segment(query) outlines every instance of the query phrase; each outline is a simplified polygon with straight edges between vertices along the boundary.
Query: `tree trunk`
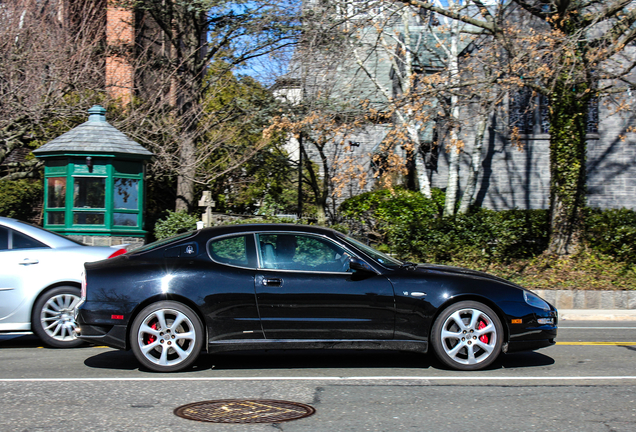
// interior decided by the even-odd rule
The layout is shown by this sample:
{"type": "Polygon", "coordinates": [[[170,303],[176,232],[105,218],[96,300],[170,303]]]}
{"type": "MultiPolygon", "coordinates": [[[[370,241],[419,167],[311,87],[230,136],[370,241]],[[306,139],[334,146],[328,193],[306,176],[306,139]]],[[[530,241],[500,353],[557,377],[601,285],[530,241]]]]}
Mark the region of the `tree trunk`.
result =
{"type": "MultiPolygon", "coordinates": [[[[450,98],[450,111],[451,115],[450,134],[450,144],[449,167],[448,180],[443,217],[455,216],[455,211],[459,182],[459,165],[461,149],[459,139],[458,128],[460,111],[458,94],[453,93],[450,98]]],[[[451,43],[448,61],[449,75],[449,80],[452,88],[458,86],[460,82],[459,67],[459,21],[455,20],[451,23],[450,30],[450,37],[451,43]]]]}
{"type": "Polygon", "coordinates": [[[448,178],[443,216],[445,217],[454,216],[459,182],[459,167],[460,153],[461,151],[457,144],[458,135],[454,128],[451,132],[451,142],[449,158],[449,169],[448,178]]]}
{"type": "Polygon", "coordinates": [[[571,254],[576,251],[581,237],[583,209],[586,202],[586,135],[588,104],[591,96],[577,97],[586,89],[580,85],[576,88],[559,82],[550,98],[550,163],[551,185],[550,195],[551,203],[551,231],[548,252],[562,255],[571,254]]]}
{"type": "Polygon", "coordinates": [[[430,199],[432,197],[430,180],[422,152],[419,149],[415,151],[415,168],[418,182],[418,186],[421,193],[425,196],[430,199]]]}
{"type": "Polygon", "coordinates": [[[481,115],[478,124],[472,153],[470,169],[466,187],[462,197],[460,207],[458,212],[461,214],[466,214],[470,208],[470,207],[474,205],[476,200],[476,187],[482,160],[481,155],[484,137],[490,113],[486,112],[481,115]]]}
{"type": "Polygon", "coordinates": [[[193,210],[194,206],[194,179],[196,175],[196,152],[195,143],[190,139],[184,138],[181,144],[180,157],[180,165],[179,174],[177,178],[177,196],[175,206],[175,211],[184,211],[189,212],[193,210]]]}

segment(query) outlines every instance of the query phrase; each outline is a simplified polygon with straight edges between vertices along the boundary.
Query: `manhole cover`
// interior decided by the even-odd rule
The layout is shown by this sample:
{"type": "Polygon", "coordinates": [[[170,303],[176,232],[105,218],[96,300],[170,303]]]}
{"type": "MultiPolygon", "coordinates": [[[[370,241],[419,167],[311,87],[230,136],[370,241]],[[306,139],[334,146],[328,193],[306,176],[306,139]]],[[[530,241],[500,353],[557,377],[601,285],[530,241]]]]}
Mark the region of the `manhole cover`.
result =
{"type": "Polygon", "coordinates": [[[309,416],[315,413],[315,409],[309,405],[293,402],[273,400],[215,400],[192,403],[177,408],[174,412],[177,416],[188,419],[205,422],[220,423],[276,423],[298,419],[309,416]]]}

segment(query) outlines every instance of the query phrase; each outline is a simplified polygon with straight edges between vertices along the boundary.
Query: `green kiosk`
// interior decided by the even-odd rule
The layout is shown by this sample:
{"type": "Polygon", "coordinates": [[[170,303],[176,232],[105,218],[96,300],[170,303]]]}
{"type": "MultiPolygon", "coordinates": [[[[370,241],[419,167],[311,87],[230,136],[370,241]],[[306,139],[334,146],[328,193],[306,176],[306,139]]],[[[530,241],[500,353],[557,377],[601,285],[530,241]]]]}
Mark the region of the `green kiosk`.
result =
{"type": "Polygon", "coordinates": [[[43,159],[45,164],[43,227],[91,245],[106,245],[129,244],[129,248],[143,245],[146,232],[144,228],[144,175],[146,162],[152,158],[153,154],[108,123],[105,116],[106,110],[97,104],[88,110],[89,120],[33,151],[35,157],[43,159]]]}

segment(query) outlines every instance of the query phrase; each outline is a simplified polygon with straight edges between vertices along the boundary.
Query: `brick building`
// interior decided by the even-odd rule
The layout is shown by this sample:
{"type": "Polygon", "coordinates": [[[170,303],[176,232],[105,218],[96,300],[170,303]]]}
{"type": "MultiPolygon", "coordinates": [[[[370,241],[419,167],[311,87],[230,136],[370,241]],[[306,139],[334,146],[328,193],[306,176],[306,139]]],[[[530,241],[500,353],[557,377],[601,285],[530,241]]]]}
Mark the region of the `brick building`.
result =
{"type": "Polygon", "coordinates": [[[134,73],[133,66],[127,56],[131,54],[134,48],[135,36],[135,15],[132,8],[125,8],[112,4],[108,4],[106,8],[106,23],[105,27],[106,41],[109,50],[109,54],[105,60],[105,86],[107,91],[112,98],[120,100],[123,106],[130,103],[132,98],[134,85],[134,73]]]}
{"type": "MultiPolygon", "coordinates": [[[[135,96],[158,98],[173,106],[179,104],[174,80],[169,79],[170,71],[166,72],[165,68],[154,66],[172,61],[176,55],[167,38],[166,34],[144,7],[136,7],[133,0],[95,0],[90,3],[90,15],[87,14],[86,2],[82,0],[53,0],[48,7],[55,12],[58,21],[70,27],[80,29],[88,19],[97,22],[95,40],[102,45],[105,56],[98,61],[103,62],[103,87],[111,99],[117,100],[122,107],[128,105],[135,96]]],[[[200,39],[205,42],[205,28],[202,26],[200,39]]]]}

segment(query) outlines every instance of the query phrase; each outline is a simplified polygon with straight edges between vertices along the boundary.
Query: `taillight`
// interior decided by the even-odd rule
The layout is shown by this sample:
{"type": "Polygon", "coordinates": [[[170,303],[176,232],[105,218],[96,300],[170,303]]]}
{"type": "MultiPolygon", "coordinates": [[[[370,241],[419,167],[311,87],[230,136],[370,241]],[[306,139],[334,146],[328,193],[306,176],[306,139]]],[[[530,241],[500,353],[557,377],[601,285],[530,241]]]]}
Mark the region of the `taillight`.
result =
{"type": "Polygon", "coordinates": [[[122,248],[123,249],[119,249],[110,255],[108,258],[113,258],[118,256],[121,255],[125,254],[127,252],[126,249],[122,248]]]}
{"type": "Polygon", "coordinates": [[[81,302],[85,301],[86,299],[86,289],[87,285],[86,280],[86,273],[82,271],[81,293],[81,302]]]}

